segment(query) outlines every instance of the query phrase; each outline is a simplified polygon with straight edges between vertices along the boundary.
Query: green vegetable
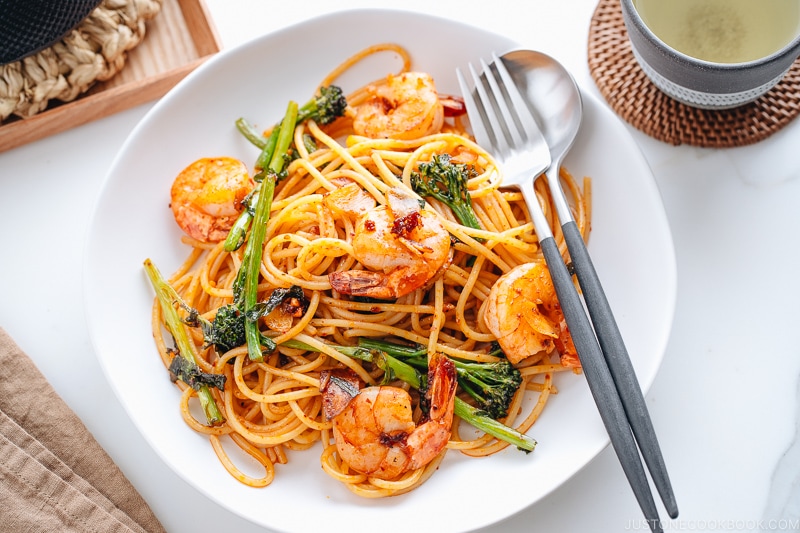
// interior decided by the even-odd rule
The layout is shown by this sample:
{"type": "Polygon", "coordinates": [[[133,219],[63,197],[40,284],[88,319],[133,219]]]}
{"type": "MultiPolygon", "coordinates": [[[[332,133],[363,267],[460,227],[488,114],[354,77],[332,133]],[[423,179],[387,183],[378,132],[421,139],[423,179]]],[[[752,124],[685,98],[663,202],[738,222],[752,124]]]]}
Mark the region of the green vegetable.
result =
{"type": "Polygon", "coordinates": [[[297,122],[301,123],[307,120],[311,119],[323,125],[329,124],[339,117],[343,116],[347,106],[346,98],[341,88],[334,85],[326,87],[321,87],[318,95],[299,108],[298,113],[297,122]]]}
{"type": "Polygon", "coordinates": [[[194,352],[189,338],[182,321],[174,304],[182,300],[174,289],[163,277],[160,272],[150,259],[146,259],[144,263],[145,271],[155,291],[165,320],[166,326],[174,339],[177,352],[170,367],[170,371],[179,379],[197,391],[198,398],[209,425],[218,425],[224,422],[224,417],[218,407],[214,398],[209,389],[209,385],[220,388],[224,388],[225,376],[201,373],[194,356],[194,352]],[[183,359],[176,364],[175,359],[183,359]]]}
{"type": "Polygon", "coordinates": [[[260,302],[250,310],[250,317],[254,320],[270,313],[280,305],[287,300],[293,298],[300,300],[305,300],[304,292],[300,286],[294,285],[287,289],[281,288],[274,289],[272,293],[266,302],[260,302]]]}
{"type": "MultiPolygon", "coordinates": [[[[479,408],[487,412],[492,418],[497,419],[505,417],[512,399],[522,382],[521,374],[507,359],[496,362],[470,362],[453,359],[456,368],[459,387],[474,399],[479,408]]],[[[423,371],[427,370],[427,350],[421,347],[406,346],[368,338],[361,338],[358,345],[364,348],[382,351],[397,358],[418,370],[423,371]]]]}
{"type": "Polygon", "coordinates": [[[449,154],[434,155],[430,163],[419,163],[419,171],[411,173],[411,185],[414,191],[423,197],[432,197],[442,202],[449,207],[462,225],[476,229],[482,229],[473,208],[467,184],[468,180],[475,175],[475,169],[464,164],[452,163],[449,154]]]}
{"type": "Polygon", "coordinates": [[[256,203],[253,225],[243,256],[243,261],[233,285],[235,303],[245,315],[245,332],[249,359],[256,361],[263,361],[262,344],[270,352],[275,349],[275,344],[259,332],[257,320],[257,293],[264,242],[277,178],[284,168],[286,155],[290,148],[297,117],[298,107],[296,102],[290,101],[278,131],[275,150],[266,169],[261,171],[261,190],[256,203]]]}
{"type": "MultiPolygon", "coordinates": [[[[347,104],[345,96],[339,87],[332,85],[328,87],[321,87],[318,95],[309,100],[306,104],[298,108],[296,124],[312,119],[321,124],[327,124],[344,114],[347,104]]],[[[254,126],[241,117],[236,122],[237,128],[247,139],[261,150],[255,164],[255,169],[259,172],[267,168],[275,157],[281,123],[276,124],[269,137],[265,138],[254,126]]],[[[244,242],[246,233],[255,214],[255,210],[260,194],[261,185],[259,182],[249,197],[244,202],[245,208],[238,218],[229,232],[224,244],[224,249],[230,252],[238,249],[244,242]]],[[[287,157],[284,152],[277,151],[281,158],[287,157]]],[[[256,181],[260,182],[262,176],[255,176],[256,181]]]]}
{"type": "Polygon", "coordinates": [[[237,128],[247,140],[260,149],[263,149],[266,144],[267,140],[256,127],[244,118],[238,118],[235,123],[237,128]]]}
{"type": "Polygon", "coordinates": [[[188,325],[194,327],[200,327],[204,336],[205,347],[214,346],[218,354],[224,353],[234,348],[246,344],[244,316],[234,303],[219,307],[213,321],[209,321],[201,316],[196,309],[190,307],[181,300],[181,304],[189,314],[183,321],[188,325]]]}
{"type": "Polygon", "coordinates": [[[168,370],[174,377],[173,381],[179,379],[197,391],[201,385],[205,385],[223,390],[225,385],[226,377],[221,374],[206,373],[201,371],[197,365],[179,356],[174,356],[168,370]]]}
{"type": "MultiPolygon", "coordinates": [[[[418,389],[423,386],[427,371],[427,357],[423,374],[410,364],[400,359],[403,355],[416,350],[408,347],[386,342],[362,338],[359,342],[359,347],[330,345],[333,348],[347,356],[375,364],[385,372],[384,381],[390,381],[398,379],[418,389]],[[366,347],[381,345],[388,351],[366,347]]],[[[511,428],[491,417],[487,411],[469,404],[460,398],[455,397],[454,413],[466,422],[496,438],[514,445],[522,451],[529,452],[533,451],[537,443],[534,439],[511,428]]],[[[282,346],[310,351],[315,351],[313,347],[299,341],[292,340],[284,342],[282,346]]],[[[453,360],[457,367],[458,362],[453,360]]]]}
{"type": "MultiPolygon", "coordinates": [[[[254,165],[256,171],[260,171],[268,167],[275,155],[280,131],[280,126],[276,126],[272,131],[266,141],[254,165]]],[[[254,206],[257,200],[253,200],[253,204],[254,206]]]]}

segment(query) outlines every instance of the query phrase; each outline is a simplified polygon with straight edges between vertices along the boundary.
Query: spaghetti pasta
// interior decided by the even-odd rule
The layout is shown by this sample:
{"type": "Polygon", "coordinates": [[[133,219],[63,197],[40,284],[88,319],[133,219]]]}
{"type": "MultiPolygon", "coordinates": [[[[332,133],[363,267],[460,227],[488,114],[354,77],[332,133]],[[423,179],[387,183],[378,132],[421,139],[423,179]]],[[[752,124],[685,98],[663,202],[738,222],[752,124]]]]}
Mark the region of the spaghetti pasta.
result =
{"type": "MultiPolygon", "coordinates": [[[[280,475],[274,466],[320,442],[322,470],[360,496],[371,498],[402,494],[420,485],[438,468],[448,449],[472,456],[488,456],[510,445],[487,434],[468,439],[462,423],[454,422],[447,446],[429,463],[389,480],[353,470],[337,452],[332,421],[325,418],[321,385],[326,371],[348,369],[366,386],[380,385],[386,377],[381,366],[349,357],[333,346],[354,346],[359,338],[392,339],[425,347],[429,354],[440,353],[460,361],[489,362],[501,360],[489,347],[497,338],[485,323],[490,293],[500,277],[522,264],[542,262],[541,251],[524,201],[520,193],[502,189],[502,172],[492,156],[472,140],[461,117],[448,117],[437,131],[411,139],[371,138],[354,133],[353,120],[381,79],[349,94],[347,115],[326,126],[310,121],[297,125],[294,135],[295,156],[275,187],[260,266],[259,299],[267,299],[276,288],[300,287],[307,301],[291,314],[281,307],[260,320],[260,330],[278,346],[261,361],[250,360],[245,345],[220,353],[206,345],[201,330],[187,327],[198,366],[203,372],[222,374],[227,378],[224,389],[212,391],[226,422],[213,428],[193,418],[191,404],[196,393],[181,381],[181,411],[190,429],[206,435],[225,469],[247,486],[264,487],[280,475]],[[350,183],[368,199],[370,213],[391,207],[396,190],[420,203],[410,181],[421,165],[441,153],[474,169],[467,186],[480,229],[463,225],[445,203],[426,197],[424,212],[439,224],[428,232],[442,235],[450,254],[441,265],[414,264],[402,267],[414,272],[414,287],[381,300],[346,295],[332,285],[332,274],[353,273],[384,279],[389,269],[371,271],[358,253],[359,215],[331,209],[329,194],[350,183]],[[264,477],[258,478],[242,473],[221,444],[225,438],[264,467],[264,477]]],[[[202,242],[186,235],[182,240],[192,251],[168,281],[187,304],[207,320],[213,319],[219,308],[234,301],[234,282],[242,264],[242,249],[226,252],[223,242],[202,242]]],[[[522,382],[502,422],[524,433],[531,429],[555,390],[553,374],[570,369],[551,347],[516,363],[522,382]]],[[[575,218],[584,237],[588,238],[591,219],[590,181],[579,183],[563,168],[560,175],[571,197],[575,218]]],[[[403,48],[390,44],[371,47],[346,60],[322,80],[322,87],[335,83],[338,77],[365,57],[382,52],[399,54],[403,63],[396,76],[411,70],[411,59],[403,48]]],[[[157,348],[167,368],[175,354],[168,346],[161,307],[154,304],[152,322],[157,348]]],[[[534,188],[561,248],[566,253],[547,186],[541,177],[534,188]]],[[[459,391],[460,399],[470,402],[469,396],[459,391]]],[[[377,245],[373,235],[366,246],[377,245]]],[[[393,383],[409,391],[409,385],[393,383]]]]}

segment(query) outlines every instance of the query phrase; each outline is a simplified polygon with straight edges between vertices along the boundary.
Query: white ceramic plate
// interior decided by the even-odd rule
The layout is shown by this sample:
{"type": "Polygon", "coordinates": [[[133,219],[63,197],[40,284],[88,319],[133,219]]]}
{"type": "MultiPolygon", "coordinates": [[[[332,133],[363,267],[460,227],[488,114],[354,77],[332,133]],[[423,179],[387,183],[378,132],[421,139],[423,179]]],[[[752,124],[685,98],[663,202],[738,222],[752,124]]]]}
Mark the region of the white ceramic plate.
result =
{"type": "MultiPolygon", "coordinates": [[[[153,345],[149,319],[153,294],[140,265],[149,256],[166,273],[175,270],[187,253],[168,207],[170,186],[174,176],[187,164],[202,156],[230,155],[252,163],[257,152],[235,131],[234,120],[244,116],[264,126],[279,119],[289,99],[305,101],[325,74],[355,51],[379,42],[398,42],[412,51],[415,69],[432,72],[442,93],[458,94],[454,68],[515,46],[508,39],[448,21],[402,12],[368,10],[334,14],[280,31],[218,55],[189,76],[151,110],[127,140],[105,182],[91,225],[85,259],[86,313],[95,350],[110,383],[136,426],[168,466],[209,498],[257,524],[280,531],[317,532],[332,524],[345,524],[351,533],[373,530],[377,523],[384,533],[409,531],[417,517],[425,517],[426,528],[443,532],[467,531],[492,524],[535,503],[583,467],[607,445],[608,439],[582,376],[560,375],[559,390],[531,432],[540,444],[529,456],[512,448],[486,459],[471,459],[452,451],[429,482],[408,495],[380,500],[361,500],[324,474],[319,463],[319,448],[290,454],[290,465],[278,466],[275,482],[265,489],[248,488],[235,481],[219,464],[207,440],[189,430],[178,416],[178,390],[170,383],[153,345]],[[467,506],[460,498],[465,492],[481,505],[467,506]],[[127,310],[127,320],[120,320],[119,309],[127,310]]],[[[674,251],[661,200],[650,171],[637,146],[617,118],[593,99],[585,96],[585,120],[579,137],[564,164],[576,175],[593,177],[593,230],[589,246],[624,335],[642,386],[649,389],[663,356],[673,316],[676,288],[674,251]]],[[[395,69],[388,57],[378,64],[370,64],[359,79],[341,83],[346,91],[395,69]]]]}

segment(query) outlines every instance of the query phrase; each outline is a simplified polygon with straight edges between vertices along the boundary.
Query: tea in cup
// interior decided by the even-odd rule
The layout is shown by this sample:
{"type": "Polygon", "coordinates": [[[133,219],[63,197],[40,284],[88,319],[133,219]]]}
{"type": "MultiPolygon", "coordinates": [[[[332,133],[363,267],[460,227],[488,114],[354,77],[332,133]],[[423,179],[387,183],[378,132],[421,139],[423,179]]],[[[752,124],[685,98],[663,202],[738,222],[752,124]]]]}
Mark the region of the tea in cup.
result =
{"type": "Polygon", "coordinates": [[[646,74],[659,89],[677,100],[694,107],[717,109],[739,106],[757,99],[779,82],[800,54],[800,0],[621,0],[624,19],[636,59],[646,74]]]}

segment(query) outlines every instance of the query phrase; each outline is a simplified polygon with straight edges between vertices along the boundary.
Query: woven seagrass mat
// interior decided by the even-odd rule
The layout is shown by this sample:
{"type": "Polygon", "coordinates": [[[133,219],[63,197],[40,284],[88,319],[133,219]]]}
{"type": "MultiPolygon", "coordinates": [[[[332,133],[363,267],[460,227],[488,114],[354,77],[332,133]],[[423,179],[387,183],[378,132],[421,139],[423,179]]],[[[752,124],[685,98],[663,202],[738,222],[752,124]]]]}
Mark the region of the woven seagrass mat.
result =
{"type": "Polygon", "coordinates": [[[588,62],[590,73],[602,95],[617,114],[633,126],[651,137],[674,145],[687,144],[692,146],[722,148],[749,145],[765,139],[785,126],[800,113],[800,60],[796,61],[785,76],[774,88],[754,102],[736,108],[724,110],[704,110],[685,105],[664,94],[649,80],[634,58],[624,21],[619,0],[600,0],[592,17],[588,40],[588,62]]]}

